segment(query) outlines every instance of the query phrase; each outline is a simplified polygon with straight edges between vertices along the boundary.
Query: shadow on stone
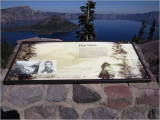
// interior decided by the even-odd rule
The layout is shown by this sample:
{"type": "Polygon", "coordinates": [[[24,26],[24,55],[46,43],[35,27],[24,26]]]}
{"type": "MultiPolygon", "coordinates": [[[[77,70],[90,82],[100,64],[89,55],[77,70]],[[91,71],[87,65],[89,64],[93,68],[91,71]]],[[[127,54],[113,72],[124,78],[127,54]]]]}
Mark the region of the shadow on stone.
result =
{"type": "Polygon", "coordinates": [[[149,111],[148,118],[151,119],[159,119],[159,109],[153,109],[149,111]]]}
{"type": "Polygon", "coordinates": [[[4,112],[1,108],[1,119],[20,119],[19,113],[15,110],[8,111],[4,112]]]}

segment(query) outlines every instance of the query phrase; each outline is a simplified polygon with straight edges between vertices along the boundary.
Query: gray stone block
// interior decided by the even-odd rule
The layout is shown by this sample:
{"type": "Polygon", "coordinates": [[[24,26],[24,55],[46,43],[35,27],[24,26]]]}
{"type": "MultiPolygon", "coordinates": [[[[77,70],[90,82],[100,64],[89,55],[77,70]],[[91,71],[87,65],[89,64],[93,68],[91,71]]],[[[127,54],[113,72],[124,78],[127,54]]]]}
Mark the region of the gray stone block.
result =
{"type": "Polygon", "coordinates": [[[53,104],[44,104],[40,105],[34,106],[24,110],[25,119],[55,119],[56,117],[56,115],[57,105],[53,104]]]}
{"type": "Polygon", "coordinates": [[[43,95],[42,93],[42,89],[41,91],[40,87],[34,87],[24,86],[26,87],[21,87],[10,92],[9,96],[8,97],[8,101],[12,104],[16,106],[21,107],[26,106],[32,103],[42,100],[43,95]]]}
{"type": "Polygon", "coordinates": [[[86,110],[83,116],[84,119],[115,119],[117,117],[117,113],[113,111],[107,107],[93,107],[95,108],[90,108],[86,110]]]}
{"type": "Polygon", "coordinates": [[[135,106],[133,107],[131,107],[124,110],[122,114],[122,119],[147,119],[145,116],[145,109],[141,107],[135,106]]]}
{"type": "Polygon", "coordinates": [[[88,103],[97,101],[101,99],[101,97],[96,91],[92,91],[94,90],[88,88],[81,85],[73,85],[73,100],[77,103],[88,103]]]}
{"type": "Polygon", "coordinates": [[[73,108],[60,106],[59,110],[60,108],[60,117],[63,119],[78,119],[79,117],[79,116],[75,109],[73,108]]]}
{"type": "Polygon", "coordinates": [[[68,88],[66,86],[62,85],[51,85],[50,87],[49,85],[47,92],[46,99],[51,102],[59,102],[63,101],[67,98],[68,88]]]}

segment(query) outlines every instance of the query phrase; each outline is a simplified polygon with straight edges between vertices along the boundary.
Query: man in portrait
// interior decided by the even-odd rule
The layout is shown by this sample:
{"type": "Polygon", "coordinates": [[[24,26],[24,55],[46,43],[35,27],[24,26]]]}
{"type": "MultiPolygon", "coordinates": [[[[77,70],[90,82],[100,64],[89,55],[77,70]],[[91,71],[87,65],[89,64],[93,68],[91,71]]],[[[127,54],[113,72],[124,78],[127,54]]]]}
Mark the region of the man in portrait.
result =
{"type": "Polygon", "coordinates": [[[44,73],[53,73],[55,71],[52,69],[53,67],[52,61],[46,61],[45,63],[45,67],[43,71],[41,72],[44,73]]]}

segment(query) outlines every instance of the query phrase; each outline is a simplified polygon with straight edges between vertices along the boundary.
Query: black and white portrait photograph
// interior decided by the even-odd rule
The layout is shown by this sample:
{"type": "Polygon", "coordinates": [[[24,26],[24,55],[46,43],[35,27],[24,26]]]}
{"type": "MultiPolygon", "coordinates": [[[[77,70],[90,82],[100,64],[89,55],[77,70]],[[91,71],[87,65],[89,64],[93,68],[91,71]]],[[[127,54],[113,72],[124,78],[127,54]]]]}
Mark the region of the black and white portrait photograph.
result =
{"type": "Polygon", "coordinates": [[[54,61],[41,61],[41,62],[38,73],[41,74],[51,74],[56,73],[56,62],[54,61]]]}

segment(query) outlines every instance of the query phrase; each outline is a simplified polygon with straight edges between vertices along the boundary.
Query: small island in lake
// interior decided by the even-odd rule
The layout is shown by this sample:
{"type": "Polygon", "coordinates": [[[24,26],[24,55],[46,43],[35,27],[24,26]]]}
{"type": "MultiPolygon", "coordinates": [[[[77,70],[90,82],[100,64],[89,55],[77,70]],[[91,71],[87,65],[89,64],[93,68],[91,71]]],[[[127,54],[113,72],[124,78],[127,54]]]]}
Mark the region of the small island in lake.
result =
{"type": "Polygon", "coordinates": [[[47,18],[40,22],[36,24],[31,26],[30,29],[35,32],[42,35],[50,35],[56,32],[69,32],[73,30],[78,28],[78,26],[71,22],[58,16],[54,15],[52,16],[47,18]]]}

